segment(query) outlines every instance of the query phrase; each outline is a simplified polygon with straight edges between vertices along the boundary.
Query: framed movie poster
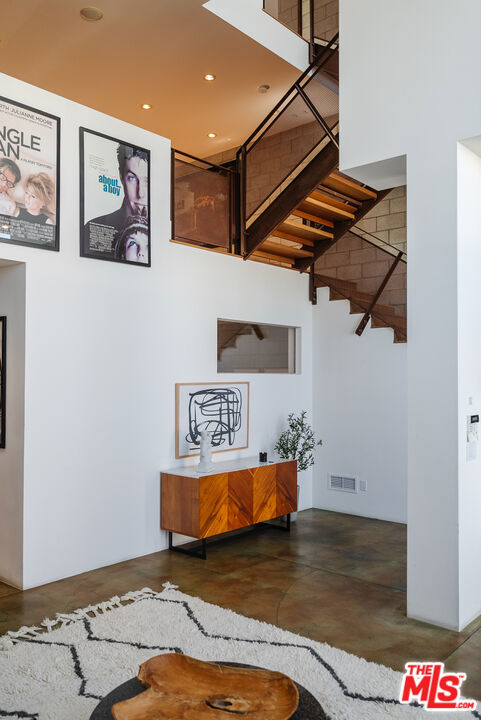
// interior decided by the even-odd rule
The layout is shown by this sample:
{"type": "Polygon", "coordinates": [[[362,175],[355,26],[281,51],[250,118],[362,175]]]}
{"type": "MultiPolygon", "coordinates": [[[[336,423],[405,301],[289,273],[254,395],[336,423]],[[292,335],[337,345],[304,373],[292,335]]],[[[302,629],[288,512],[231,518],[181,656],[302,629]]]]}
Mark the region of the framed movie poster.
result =
{"type": "Polygon", "coordinates": [[[176,383],[176,458],[200,455],[200,433],[204,430],[212,434],[212,452],[218,452],[248,448],[249,424],[249,382],[229,383],[216,383],[176,383]]]}
{"type": "Polygon", "coordinates": [[[80,128],[80,256],[144,266],[151,266],[150,222],[150,151],[84,128],[80,128]]]}
{"type": "Polygon", "coordinates": [[[60,119],[55,116],[10,100],[0,97],[0,241],[33,247],[54,250],[59,250],[59,169],[60,119]]]}
{"type": "Polygon", "coordinates": [[[5,448],[6,413],[6,332],[6,324],[7,318],[4,316],[0,318],[0,448],[5,448]]]}

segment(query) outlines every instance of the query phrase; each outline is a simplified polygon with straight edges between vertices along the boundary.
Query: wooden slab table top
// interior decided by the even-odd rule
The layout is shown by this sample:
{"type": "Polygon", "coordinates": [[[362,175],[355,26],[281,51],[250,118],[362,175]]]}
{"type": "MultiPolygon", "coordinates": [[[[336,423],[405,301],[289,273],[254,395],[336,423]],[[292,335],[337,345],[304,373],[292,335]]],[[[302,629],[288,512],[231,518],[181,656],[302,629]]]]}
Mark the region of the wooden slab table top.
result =
{"type": "MultiPolygon", "coordinates": [[[[119,714],[126,705],[123,701],[131,701],[138,696],[142,698],[146,693],[144,670],[142,665],[138,675],[143,678],[144,685],[136,678],[132,678],[115,688],[102,699],[91,715],[90,720],[112,720],[113,716],[117,720],[123,719],[127,716],[119,714]]],[[[262,710],[262,715],[253,715],[254,706],[244,707],[244,711],[228,712],[232,705],[220,705],[221,702],[228,703],[235,699],[231,697],[233,686],[229,685],[223,692],[224,698],[219,698],[219,687],[217,683],[211,696],[211,687],[204,688],[208,693],[204,700],[213,697],[214,702],[205,706],[210,714],[204,717],[214,720],[225,720],[229,717],[264,718],[271,718],[262,710]]],[[[318,700],[300,684],[294,683],[298,696],[298,704],[289,720],[326,720],[325,714],[318,700]]],[[[199,699],[199,695],[196,700],[191,700],[191,708],[194,708],[194,715],[184,714],[185,706],[180,705],[179,715],[165,714],[166,708],[162,706],[154,712],[142,715],[142,720],[172,720],[177,717],[186,719],[203,717],[196,713],[195,704],[199,699]]],[[[217,668],[223,668],[222,674],[234,668],[252,670],[264,672],[264,668],[257,668],[236,663],[211,664],[217,668]]],[[[182,684],[187,690],[191,685],[185,681],[185,676],[180,664],[180,660],[175,674],[183,680],[182,684]]],[[[279,683],[275,691],[270,693],[271,700],[277,692],[280,697],[285,696],[281,688],[282,682],[274,679],[274,683],[279,683]]],[[[285,705],[279,709],[281,713],[289,711],[289,707],[285,705]]],[[[179,681],[174,677],[175,686],[179,689],[179,681]]],[[[280,673],[273,673],[274,676],[287,677],[280,673]]],[[[293,697],[290,689],[287,693],[287,698],[293,697]]],[[[257,702],[258,698],[254,695],[253,702],[257,702]]],[[[133,715],[130,720],[137,716],[133,715]]]]}
{"type": "Polygon", "coordinates": [[[143,720],[147,718],[171,720],[206,720],[225,717],[233,714],[251,720],[289,720],[298,705],[298,691],[292,680],[282,673],[259,669],[236,668],[198,660],[181,654],[169,653],[151,658],[140,666],[138,678],[146,690],[135,697],[113,705],[112,712],[114,720],[143,720]]]}

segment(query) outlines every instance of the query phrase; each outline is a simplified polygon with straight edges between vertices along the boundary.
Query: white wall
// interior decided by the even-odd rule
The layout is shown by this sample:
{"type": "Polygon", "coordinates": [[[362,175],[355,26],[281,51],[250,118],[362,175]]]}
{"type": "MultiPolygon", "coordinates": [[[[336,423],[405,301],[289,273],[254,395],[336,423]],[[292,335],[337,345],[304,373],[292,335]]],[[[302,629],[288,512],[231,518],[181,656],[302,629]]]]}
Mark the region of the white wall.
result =
{"type": "MultiPolygon", "coordinates": [[[[312,318],[307,277],[281,269],[243,261],[169,242],[170,143],[165,139],[3,75],[0,75],[3,95],[62,117],[61,159],[61,233],[59,254],[1,243],[0,257],[27,263],[26,310],[26,371],[23,587],[29,587],[165,548],[167,539],[160,529],[159,472],[174,464],[174,386],[176,382],[216,380],[216,317],[233,317],[302,327],[302,374],[236,377],[251,381],[250,449],[230,454],[232,458],[271,449],[288,413],[312,407],[312,318]],[[93,129],[152,149],[152,269],[79,258],[78,125],[93,129]]],[[[312,506],[310,476],[302,489],[301,507],[312,506]]]]}
{"type": "Polygon", "coordinates": [[[314,422],[317,436],[323,439],[323,444],[316,453],[316,463],[313,469],[313,503],[316,507],[397,522],[407,522],[407,385],[406,344],[393,344],[393,330],[381,328],[372,329],[368,326],[360,338],[354,333],[362,315],[349,315],[349,301],[329,301],[329,288],[318,289],[318,302],[313,311],[313,390],[314,422]],[[328,473],[358,477],[367,482],[367,491],[356,494],[328,490],[328,473]]]}
{"type": "Polygon", "coordinates": [[[278,55],[292,65],[303,72],[309,64],[309,44],[295,33],[275,19],[263,10],[263,0],[214,0],[209,0],[204,3],[204,7],[257,42],[278,55]]]}
{"type": "MultiPolygon", "coordinates": [[[[481,443],[476,442],[476,458],[467,460],[466,447],[466,423],[468,415],[478,414],[481,407],[481,314],[478,301],[472,313],[473,298],[478,298],[481,275],[481,218],[480,209],[481,187],[481,157],[460,143],[458,149],[458,240],[459,254],[458,267],[459,287],[458,291],[459,355],[459,476],[463,478],[459,488],[459,528],[460,626],[466,625],[479,614],[481,598],[481,574],[480,569],[481,531],[480,515],[481,505],[481,443]]],[[[477,137],[474,146],[477,152],[481,153],[481,137],[477,137]]],[[[477,432],[481,441],[481,428],[477,432]]]]}
{"type": "Polygon", "coordinates": [[[394,177],[399,184],[406,166],[408,201],[408,409],[408,615],[459,630],[469,618],[481,612],[481,596],[478,585],[465,582],[466,567],[481,577],[481,554],[473,555],[468,546],[479,538],[465,509],[474,499],[478,517],[480,509],[465,462],[465,416],[468,397],[473,397],[472,413],[477,413],[480,360],[476,337],[479,331],[479,293],[467,268],[478,275],[478,251],[468,235],[475,231],[471,212],[457,197],[457,190],[476,181],[458,173],[457,141],[481,134],[481,95],[472,89],[472,71],[481,65],[479,36],[481,6],[477,0],[461,0],[454,6],[434,0],[363,0],[340,0],[340,79],[341,169],[382,188],[394,177]]]}
{"type": "Polygon", "coordinates": [[[0,450],[0,580],[21,588],[23,579],[23,496],[24,432],[24,388],[25,366],[25,266],[20,264],[2,267],[0,262],[0,316],[7,316],[7,343],[6,370],[6,448],[0,450]]]}

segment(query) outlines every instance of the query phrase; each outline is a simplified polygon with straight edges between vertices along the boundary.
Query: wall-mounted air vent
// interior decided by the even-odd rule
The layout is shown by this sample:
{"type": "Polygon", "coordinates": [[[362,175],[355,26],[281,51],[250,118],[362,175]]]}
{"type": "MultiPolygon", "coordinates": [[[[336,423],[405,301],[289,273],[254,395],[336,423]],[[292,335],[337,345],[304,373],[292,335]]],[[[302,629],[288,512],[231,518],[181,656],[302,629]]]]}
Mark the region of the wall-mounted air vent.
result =
{"type": "Polygon", "coordinates": [[[329,489],[334,490],[353,493],[358,493],[358,485],[356,477],[349,477],[337,475],[329,474],[328,478],[329,480],[329,489]]]}

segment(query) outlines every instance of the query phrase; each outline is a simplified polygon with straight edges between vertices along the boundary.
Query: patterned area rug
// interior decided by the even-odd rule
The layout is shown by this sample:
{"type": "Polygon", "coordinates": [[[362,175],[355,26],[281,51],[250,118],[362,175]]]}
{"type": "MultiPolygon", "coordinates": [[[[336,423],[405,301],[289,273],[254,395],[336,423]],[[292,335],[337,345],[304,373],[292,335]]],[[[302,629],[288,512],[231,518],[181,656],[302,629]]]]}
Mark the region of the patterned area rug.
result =
{"type": "MultiPolygon", "coordinates": [[[[205,660],[242,663],[281,671],[303,686],[316,697],[330,720],[375,720],[386,718],[426,719],[429,713],[420,707],[399,705],[398,699],[401,680],[400,673],[271,625],[247,618],[177,591],[176,587],[167,582],[160,594],[146,588],[67,615],[60,614],[53,620],[45,620],[39,628],[23,628],[0,638],[0,718],[35,720],[87,720],[100,700],[114,688],[137,674],[139,665],[153,655],[165,652],[179,652],[205,660]]],[[[475,712],[436,712],[436,719],[481,717],[475,712]]]]}

